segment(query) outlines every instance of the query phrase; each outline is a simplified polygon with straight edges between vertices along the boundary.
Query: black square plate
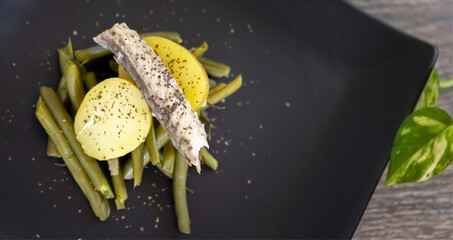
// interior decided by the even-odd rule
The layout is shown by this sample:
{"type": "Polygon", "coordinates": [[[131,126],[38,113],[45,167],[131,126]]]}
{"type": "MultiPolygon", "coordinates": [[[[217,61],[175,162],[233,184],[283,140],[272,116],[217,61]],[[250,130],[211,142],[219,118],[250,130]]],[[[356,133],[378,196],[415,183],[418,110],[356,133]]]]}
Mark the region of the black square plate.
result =
{"type": "Polygon", "coordinates": [[[413,107],[436,60],[437,50],[432,46],[394,30],[340,1],[58,1],[31,1],[1,1],[0,6],[0,71],[2,75],[0,95],[0,238],[232,238],[351,238],[386,164],[394,135],[400,123],[413,107]],[[86,200],[65,168],[53,165],[61,161],[45,156],[46,136],[34,115],[33,104],[38,100],[38,88],[44,85],[56,88],[60,78],[56,51],[70,35],[76,50],[94,45],[91,38],[116,23],[124,21],[140,32],[163,30],[180,32],[187,47],[198,46],[204,39],[211,45],[206,55],[231,65],[234,76],[242,72],[245,82],[243,88],[222,104],[224,110],[211,109],[209,114],[216,119],[211,149],[221,163],[217,173],[205,168],[200,176],[191,169],[188,185],[196,192],[188,198],[193,233],[187,237],[178,232],[173,208],[171,182],[149,166],[145,171],[142,187],[134,189],[128,182],[129,196],[127,210],[116,211],[111,201],[112,215],[106,222],[99,222],[92,213],[86,200]]]}

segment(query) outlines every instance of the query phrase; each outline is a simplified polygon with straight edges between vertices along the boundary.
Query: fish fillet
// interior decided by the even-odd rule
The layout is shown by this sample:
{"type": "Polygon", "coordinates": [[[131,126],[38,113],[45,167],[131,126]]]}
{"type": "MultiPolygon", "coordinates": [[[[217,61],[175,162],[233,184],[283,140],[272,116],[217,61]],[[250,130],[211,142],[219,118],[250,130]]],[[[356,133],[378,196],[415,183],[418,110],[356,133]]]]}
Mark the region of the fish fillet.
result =
{"type": "Polygon", "coordinates": [[[118,62],[123,65],[130,75],[134,80],[151,108],[154,117],[159,121],[166,131],[176,149],[178,149],[189,165],[195,165],[199,173],[200,171],[199,152],[202,147],[208,148],[207,137],[204,127],[198,118],[197,113],[192,110],[189,102],[185,97],[183,92],[167,68],[162,62],[160,58],[146,42],[138,35],[136,31],[129,29],[125,23],[115,24],[112,28],[105,31],[94,38],[95,42],[114,53],[118,62]]]}

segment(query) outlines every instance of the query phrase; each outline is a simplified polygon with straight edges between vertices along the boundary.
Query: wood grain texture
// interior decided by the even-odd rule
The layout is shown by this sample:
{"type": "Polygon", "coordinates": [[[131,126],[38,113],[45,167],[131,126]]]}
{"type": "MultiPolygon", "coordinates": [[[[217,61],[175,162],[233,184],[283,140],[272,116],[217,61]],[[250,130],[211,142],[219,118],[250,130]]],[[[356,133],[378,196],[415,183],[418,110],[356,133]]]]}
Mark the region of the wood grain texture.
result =
{"type": "MultiPolygon", "coordinates": [[[[387,188],[383,184],[386,173],[382,177],[355,233],[354,239],[453,239],[453,166],[449,166],[442,174],[427,182],[414,184],[406,184],[387,188]]],[[[439,57],[436,65],[443,80],[453,78],[453,0],[349,0],[348,2],[384,22],[402,31],[431,43],[439,48],[439,57]]],[[[453,89],[446,89],[441,91],[441,97],[439,101],[439,106],[451,114],[453,113],[453,89]]]]}

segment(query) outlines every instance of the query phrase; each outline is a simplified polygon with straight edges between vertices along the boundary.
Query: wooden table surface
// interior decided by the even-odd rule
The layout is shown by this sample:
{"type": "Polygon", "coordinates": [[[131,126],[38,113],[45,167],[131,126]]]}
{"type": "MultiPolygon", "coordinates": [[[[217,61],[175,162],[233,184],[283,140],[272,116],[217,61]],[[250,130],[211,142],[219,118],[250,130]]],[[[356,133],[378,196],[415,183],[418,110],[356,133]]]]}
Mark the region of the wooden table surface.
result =
{"type": "MultiPolygon", "coordinates": [[[[387,188],[383,184],[386,172],[382,177],[355,233],[354,239],[453,239],[453,166],[449,166],[445,171],[430,181],[414,184],[406,184],[387,188]]],[[[347,0],[353,5],[382,21],[404,32],[437,46],[439,50],[439,56],[436,66],[442,79],[453,79],[453,0],[347,0]]],[[[451,114],[453,113],[453,88],[442,90],[439,102],[439,106],[451,114]]]]}

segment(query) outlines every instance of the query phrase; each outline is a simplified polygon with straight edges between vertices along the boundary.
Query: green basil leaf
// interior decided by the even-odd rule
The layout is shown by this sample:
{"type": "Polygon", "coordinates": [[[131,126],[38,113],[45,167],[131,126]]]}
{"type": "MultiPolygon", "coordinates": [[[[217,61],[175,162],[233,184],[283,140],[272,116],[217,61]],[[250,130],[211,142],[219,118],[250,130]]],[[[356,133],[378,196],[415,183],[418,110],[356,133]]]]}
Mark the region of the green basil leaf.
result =
{"type": "Polygon", "coordinates": [[[453,139],[453,121],[449,114],[439,108],[433,107],[429,107],[415,111],[404,120],[395,138],[391,154],[386,183],[388,185],[407,182],[418,182],[428,180],[443,171],[451,162],[453,158],[453,145],[451,144],[453,139]]]}
{"type": "Polygon", "coordinates": [[[426,107],[433,107],[437,106],[438,99],[439,95],[439,77],[437,73],[436,69],[433,69],[431,73],[423,91],[419,98],[419,99],[415,107],[415,111],[416,110],[426,107]]]}

